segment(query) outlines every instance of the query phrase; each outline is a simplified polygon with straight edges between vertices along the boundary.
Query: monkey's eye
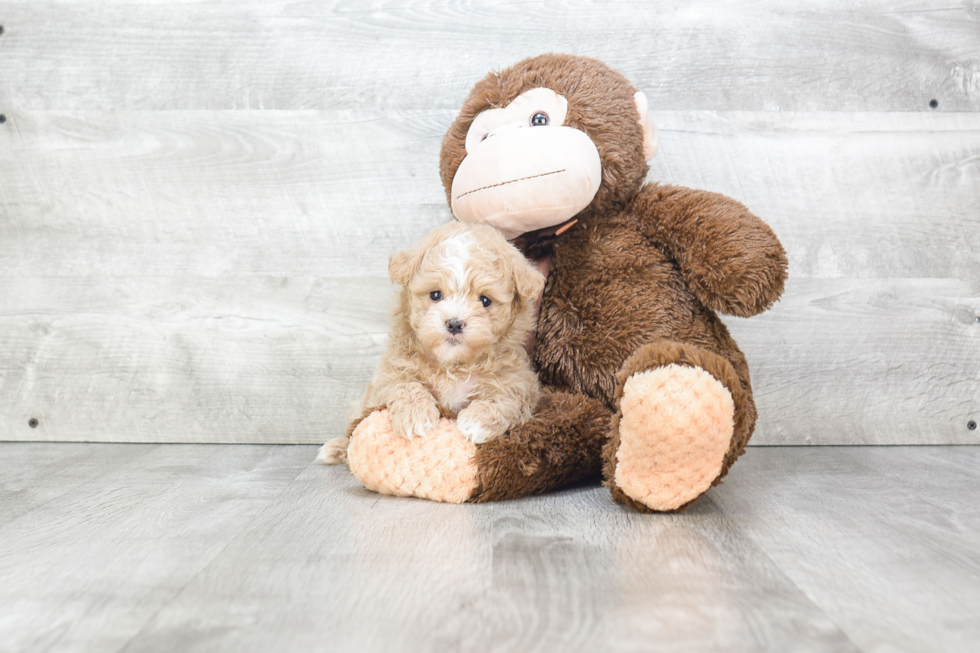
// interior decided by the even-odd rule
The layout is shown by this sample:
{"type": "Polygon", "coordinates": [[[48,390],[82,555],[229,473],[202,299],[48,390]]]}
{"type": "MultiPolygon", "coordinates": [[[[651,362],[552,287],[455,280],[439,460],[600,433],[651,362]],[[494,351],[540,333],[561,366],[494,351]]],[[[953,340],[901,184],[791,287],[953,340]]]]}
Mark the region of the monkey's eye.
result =
{"type": "Polygon", "coordinates": [[[530,122],[531,126],[544,126],[549,125],[550,119],[547,113],[541,112],[537,112],[531,117],[530,122]]]}
{"type": "Polygon", "coordinates": [[[437,290],[429,293],[430,299],[435,302],[441,301],[443,297],[442,292],[437,290]]]}
{"type": "Polygon", "coordinates": [[[492,302],[488,297],[481,295],[479,299],[484,308],[488,308],[492,303],[492,302]]]}

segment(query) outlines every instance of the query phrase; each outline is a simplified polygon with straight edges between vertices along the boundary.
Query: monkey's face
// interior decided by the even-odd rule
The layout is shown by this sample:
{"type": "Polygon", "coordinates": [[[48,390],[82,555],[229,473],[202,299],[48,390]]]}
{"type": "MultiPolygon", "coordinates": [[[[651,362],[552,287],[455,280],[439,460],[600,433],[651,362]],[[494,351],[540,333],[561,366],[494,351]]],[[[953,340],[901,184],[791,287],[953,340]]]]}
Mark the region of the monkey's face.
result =
{"type": "Polygon", "coordinates": [[[547,54],[527,59],[499,73],[492,73],[476,84],[443,140],[439,170],[454,214],[460,222],[489,224],[501,230],[508,238],[558,225],[588,209],[598,216],[618,205],[626,204],[641,187],[648,171],[646,163],[656,151],[657,135],[647,110],[647,100],[625,78],[598,60],[571,55],[547,54]]]}
{"type": "Polygon", "coordinates": [[[583,131],[564,125],[569,105],[564,97],[547,88],[536,88],[523,93],[505,107],[487,110],[477,116],[468,130],[465,141],[466,154],[452,181],[451,204],[454,215],[462,222],[489,224],[497,228],[509,239],[525,233],[565,222],[590,204],[601,184],[602,170],[599,152],[592,140],[583,131]]]}

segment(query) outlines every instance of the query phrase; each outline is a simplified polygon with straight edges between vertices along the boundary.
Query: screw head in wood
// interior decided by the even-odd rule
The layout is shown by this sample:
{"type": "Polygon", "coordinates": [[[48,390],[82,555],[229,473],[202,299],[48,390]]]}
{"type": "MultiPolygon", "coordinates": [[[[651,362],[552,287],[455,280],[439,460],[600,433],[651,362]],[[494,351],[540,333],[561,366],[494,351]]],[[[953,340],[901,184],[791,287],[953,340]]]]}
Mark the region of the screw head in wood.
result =
{"type": "Polygon", "coordinates": [[[934,109],[938,107],[938,101],[935,99],[931,99],[929,103],[929,106],[934,109]]]}
{"type": "Polygon", "coordinates": [[[970,430],[976,430],[977,426],[977,424],[974,420],[970,420],[967,424],[967,428],[970,430]]]}
{"type": "Polygon", "coordinates": [[[0,26],[0,34],[1,36],[4,32],[4,28],[1,24],[0,26]]]}
{"type": "Polygon", "coordinates": [[[33,429],[38,427],[37,426],[39,425],[39,421],[35,418],[30,418],[28,423],[29,427],[33,429]]]}
{"type": "Polygon", "coordinates": [[[6,116],[2,114],[0,114],[0,124],[6,122],[6,116]]]}

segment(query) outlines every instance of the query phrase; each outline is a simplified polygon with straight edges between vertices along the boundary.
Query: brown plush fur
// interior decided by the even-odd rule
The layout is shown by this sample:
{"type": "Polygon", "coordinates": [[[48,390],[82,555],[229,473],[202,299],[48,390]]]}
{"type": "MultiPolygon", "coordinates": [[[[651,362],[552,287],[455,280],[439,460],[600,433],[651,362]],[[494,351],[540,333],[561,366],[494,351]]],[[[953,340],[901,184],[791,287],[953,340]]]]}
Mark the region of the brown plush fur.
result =
{"type": "Polygon", "coordinates": [[[477,447],[476,457],[480,486],[471,500],[478,502],[508,499],[540,493],[575,482],[598,477],[601,470],[601,454],[610,417],[610,410],[600,402],[588,397],[545,388],[532,420],[491,441],[477,447]]]}
{"type": "Polygon", "coordinates": [[[541,492],[596,473],[605,458],[606,483],[617,501],[646,510],[615,487],[611,475],[616,463],[618,398],[628,374],[673,363],[702,367],[731,391],[736,410],[735,432],[716,484],[744,450],[756,418],[747,362],[714,310],[747,317],[763,311],[781,296],[788,266],[783,249],[770,228],[738,202],[716,193],[644,183],[648,168],[643,158],[642,135],[629,81],[592,58],[544,54],[487,77],[475,86],[443,142],[440,171],[448,195],[455,172],[465,155],[464,140],[468,127],[479,111],[504,105],[528,89],[547,86],[568,98],[568,125],[583,130],[597,144],[603,168],[602,186],[591,205],[577,216],[578,223],[555,242],[547,284],[541,301],[534,357],[543,384],[551,388],[550,403],[541,405],[533,421],[478,448],[481,487],[473,500],[483,501],[541,492]]]}

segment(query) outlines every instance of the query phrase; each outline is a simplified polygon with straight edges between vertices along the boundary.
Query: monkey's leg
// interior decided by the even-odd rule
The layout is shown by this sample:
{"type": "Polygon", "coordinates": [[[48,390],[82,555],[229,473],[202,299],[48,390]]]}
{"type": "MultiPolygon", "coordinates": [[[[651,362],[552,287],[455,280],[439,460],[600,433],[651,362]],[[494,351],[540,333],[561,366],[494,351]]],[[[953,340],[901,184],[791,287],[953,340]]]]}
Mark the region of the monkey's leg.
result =
{"type": "Polygon", "coordinates": [[[682,510],[721,479],[744,449],[753,429],[756,415],[748,380],[740,380],[729,360],[695,345],[665,340],[639,348],[624,364],[619,374],[617,397],[619,409],[613,419],[609,439],[604,448],[604,478],[615,500],[643,512],[682,510]]]}
{"type": "Polygon", "coordinates": [[[602,466],[602,447],[607,436],[612,413],[604,404],[588,397],[561,392],[545,387],[533,419],[483,444],[475,445],[460,434],[454,420],[444,419],[426,436],[407,439],[394,433],[386,409],[370,412],[352,425],[348,455],[351,472],[369,489],[384,494],[411,496],[452,503],[467,501],[481,502],[514,498],[543,492],[588,478],[599,478],[602,466]]]}
{"type": "Polygon", "coordinates": [[[475,459],[478,472],[479,486],[470,501],[479,502],[508,499],[541,493],[582,480],[599,477],[602,467],[602,449],[608,435],[611,412],[603,403],[589,397],[560,391],[544,387],[542,396],[531,421],[477,447],[475,459]]]}

